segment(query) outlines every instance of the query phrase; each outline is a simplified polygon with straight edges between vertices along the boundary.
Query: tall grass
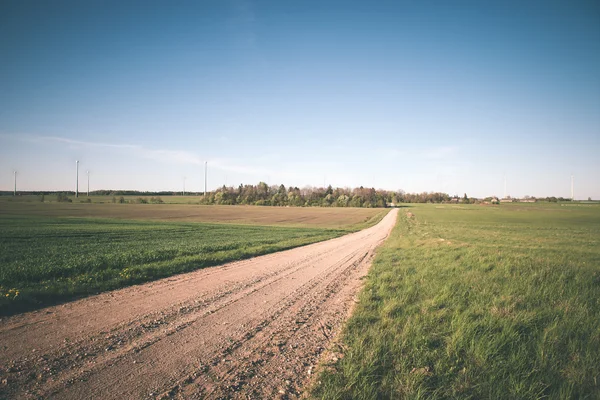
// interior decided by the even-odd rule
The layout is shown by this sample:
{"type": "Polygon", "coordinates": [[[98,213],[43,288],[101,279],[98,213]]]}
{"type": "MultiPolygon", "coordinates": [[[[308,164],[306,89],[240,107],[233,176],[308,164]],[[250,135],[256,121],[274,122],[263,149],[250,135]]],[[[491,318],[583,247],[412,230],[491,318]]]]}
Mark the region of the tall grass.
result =
{"type": "Polygon", "coordinates": [[[506,206],[490,208],[476,206],[450,207],[419,206],[411,209],[412,217],[402,213],[391,237],[379,251],[354,314],[348,323],[341,339],[339,361],[325,366],[311,396],[326,399],[400,399],[405,398],[444,399],[448,398],[479,399],[600,398],[600,207],[571,208],[506,206]]]}

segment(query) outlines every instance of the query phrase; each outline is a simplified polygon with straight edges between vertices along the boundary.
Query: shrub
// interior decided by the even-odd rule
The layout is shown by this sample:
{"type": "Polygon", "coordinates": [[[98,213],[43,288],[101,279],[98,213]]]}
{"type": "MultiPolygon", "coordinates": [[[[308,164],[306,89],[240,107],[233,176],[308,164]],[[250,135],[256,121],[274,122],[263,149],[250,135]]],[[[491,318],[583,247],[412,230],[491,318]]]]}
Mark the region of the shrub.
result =
{"type": "Polygon", "coordinates": [[[57,197],[57,201],[60,202],[72,202],[72,201],[66,194],[62,193],[58,193],[57,197]]]}

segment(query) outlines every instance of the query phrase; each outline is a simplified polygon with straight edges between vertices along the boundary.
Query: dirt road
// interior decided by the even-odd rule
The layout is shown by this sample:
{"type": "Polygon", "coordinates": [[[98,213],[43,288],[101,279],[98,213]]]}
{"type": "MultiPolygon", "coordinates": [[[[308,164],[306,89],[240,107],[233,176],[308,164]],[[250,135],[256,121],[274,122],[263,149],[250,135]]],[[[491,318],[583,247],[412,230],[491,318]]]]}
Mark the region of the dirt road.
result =
{"type": "Polygon", "coordinates": [[[91,297],[70,303],[0,320],[0,398],[62,398],[75,399],[98,398],[106,399],[145,398],[295,398],[299,396],[321,354],[338,332],[349,311],[376,248],[388,235],[396,220],[397,210],[392,210],[377,226],[343,237],[291,250],[207,269],[91,297]]]}

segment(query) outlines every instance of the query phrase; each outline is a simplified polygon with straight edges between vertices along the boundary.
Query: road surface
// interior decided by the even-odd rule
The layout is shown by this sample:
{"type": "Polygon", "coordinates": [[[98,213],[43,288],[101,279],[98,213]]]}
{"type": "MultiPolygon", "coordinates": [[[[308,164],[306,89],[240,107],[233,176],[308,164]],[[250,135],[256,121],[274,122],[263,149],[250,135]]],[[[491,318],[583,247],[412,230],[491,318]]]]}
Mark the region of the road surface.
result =
{"type": "Polygon", "coordinates": [[[396,220],[397,212],[395,208],[376,226],[335,239],[290,250],[223,265],[98,295],[69,303],[0,320],[0,398],[124,399],[129,398],[296,398],[300,396],[323,351],[328,347],[347,317],[372,259],[375,248],[387,238],[396,220]]]}

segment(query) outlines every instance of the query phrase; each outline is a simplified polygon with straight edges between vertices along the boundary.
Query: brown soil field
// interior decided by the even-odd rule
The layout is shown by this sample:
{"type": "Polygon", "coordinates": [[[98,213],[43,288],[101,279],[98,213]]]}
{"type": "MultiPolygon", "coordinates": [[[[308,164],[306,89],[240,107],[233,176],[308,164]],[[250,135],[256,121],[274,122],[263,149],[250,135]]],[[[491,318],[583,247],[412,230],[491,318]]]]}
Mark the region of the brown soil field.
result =
{"type": "Polygon", "coordinates": [[[11,215],[29,215],[59,217],[83,217],[167,221],[244,224],[331,228],[340,229],[360,228],[373,218],[387,213],[388,209],[366,208],[342,208],[233,206],[177,204],[105,204],[63,203],[19,202],[0,202],[0,217],[11,215]]]}
{"type": "Polygon", "coordinates": [[[388,236],[396,221],[398,210],[392,210],[375,226],[338,238],[290,250],[223,265],[98,295],[66,304],[2,319],[0,325],[0,398],[121,399],[155,398],[262,399],[292,399],[300,397],[323,353],[332,344],[348,315],[376,249],[388,236]]]}

